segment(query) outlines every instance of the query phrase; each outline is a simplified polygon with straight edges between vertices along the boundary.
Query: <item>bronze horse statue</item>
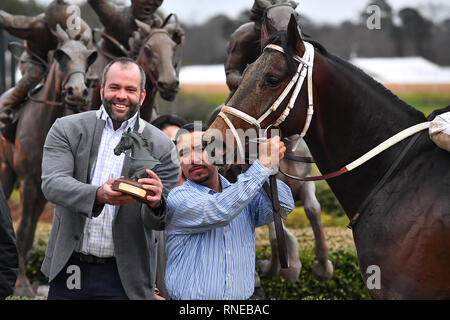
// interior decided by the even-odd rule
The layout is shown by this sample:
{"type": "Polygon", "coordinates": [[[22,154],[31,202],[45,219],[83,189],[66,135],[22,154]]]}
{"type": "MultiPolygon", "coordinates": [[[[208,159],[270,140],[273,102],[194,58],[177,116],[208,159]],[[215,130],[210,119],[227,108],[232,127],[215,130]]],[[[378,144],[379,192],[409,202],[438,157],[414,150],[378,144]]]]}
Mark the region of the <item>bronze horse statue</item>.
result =
{"type": "Polygon", "coordinates": [[[19,254],[20,271],[16,287],[19,295],[32,295],[25,273],[25,256],[32,247],[37,223],[47,201],[41,191],[41,166],[44,141],[49,130],[56,119],[70,113],[83,111],[82,107],[88,102],[88,92],[85,82],[85,75],[89,66],[96,58],[96,51],[88,49],[87,45],[91,40],[91,30],[87,29],[83,34],[72,37],[57,24],[56,35],[60,42],[57,48],[53,53],[53,58],[44,85],[33,92],[28,100],[24,102],[17,125],[15,138],[12,143],[2,136],[0,140],[0,178],[5,195],[9,198],[18,177],[20,182],[20,193],[22,212],[22,218],[17,233],[17,243],[19,254]]]}
{"type": "MultiPolygon", "coordinates": [[[[297,2],[284,0],[255,0],[251,12],[250,18],[251,22],[246,23],[241,26],[231,35],[227,48],[227,55],[225,61],[225,70],[231,97],[241,80],[242,75],[247,65],[253,63],[261,53],[261,49],[268,37],[275,32],[287,29],[291,14],[298,18],[298,14],[295,10],[297,6],[297,2]]],[[[301,200],[304,204],[305,211],[313,229],[315,240],[315,252],[317,259],[313,264],[313,273],[318,281],[328,281],[333,275],[333,265],[328,259],[328,249],[321,221],[321,207],[315,196],[315,184],[311,181],[299,181],[291,179],[279,173],[277,178],[282,180],[291,188],[295,201],[301,200]]],[[[268,226],[271,248],[271,257],[269,261],[259,261],[258,265],[262,274],[273,277],[279,273],[288,281],[296,281],[301,271],[301,264],[298,254],[298,244],[296,238],[285,227],[285,232],[288,243],[291,264],[289,268],[280,270],[280,266],[274,228],[272,224],[268,226]]],[[[291,137],[285,137],[284,141],[288,149],[288,154],[292,154],[294,158],[301,158],[310,155],[309,149],[303,139],[295,135],[291,137]]],[[[311,164],[297,161],[285,157],[281,162],[282,169],[293,175],[308,176],[311,172],[311,164]]],[[[229,181],[234,181],[238,173],[227,169],[229,181]]],[[[210,124],[220,110],[220,106],[215,111],[209,122],[210,124]]]]}
{"type": "MultiPolygon", "coordinates": [[[[161,28],[152,28],[148,25],[138,20],[135,20],[139,28],[138,31],[133,32],[133,36],[129,39],[130,47],[129,51],[122,47],[123,56],[127,56],[133,59],[143,67],[147,78],[146,85],[146,90],[147,94],[140,110],[141,117],[149,122],[156,118],[157,114],[156,99],[158,91],[162,98],[169,101],[173,101],[179,89],[179,69],[181,66],[181,56],[184,43],[184,32],[178,22],[177,17],[175,23],[168,23],[169,18],[176,15],[169,15],[161,28]]],[[[98,109],[101,104],[101,99],[99,90],[101,77],[104,67],[117,56],[113,56],[102,50],[99,44],[99,57],[93,65],[89,72],[90,89],[92,96],[91,109],[98,109]]],[[[116,42],[108,36],[104,41],[116,42]]]]}
{"type": "MultiPolygon", "coordinates": [[[[308,43],[303,39],[295,17],[291,17],[287,31],[274,34],[268,39],[268,45],[260,57],[248,67],[238,88],[211,127],[224,133],[230,125],[245,130],[251,127],[279,126],[284,136],[306,132],[305,139],[321,172],[328,173],[328,182],[352,223],[352,230],[362,277],[367,284],[376,277],[380,283],[368,286],[371,297],[377,299],[450,299],[450,203],[448,199],[450,175],[450,155],[435,145],[430,139],[427,132],[420,131],[392,146],[363,164],[354,168],[345,166],[371,149],[407,128],[421,127],[428,122],[423,114],[399,99],[387,89],[357,68],[345,61],[329,53],[318,42],[308,43]],[[294,79],[304,78],[306,84],[296,93],[297,86],[293,87],[281,102],[279,97],[294,79]],[[275,102],[279,103],[279,108],[272,108],[275,102]]],[[[447,112],[450,107],[432,113],[430,120],[438,113],[447,112]]],[[[211,135],[207,130],[204,137],[208,142],[211,135]]]]}

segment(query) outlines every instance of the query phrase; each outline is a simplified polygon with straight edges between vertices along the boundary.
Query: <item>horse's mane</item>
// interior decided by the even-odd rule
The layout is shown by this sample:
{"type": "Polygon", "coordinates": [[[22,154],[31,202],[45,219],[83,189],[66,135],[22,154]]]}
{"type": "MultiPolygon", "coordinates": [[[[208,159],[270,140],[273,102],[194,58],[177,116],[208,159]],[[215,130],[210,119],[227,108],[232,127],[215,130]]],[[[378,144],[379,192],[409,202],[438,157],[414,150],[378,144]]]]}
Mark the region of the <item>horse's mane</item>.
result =
{"type": "MultiPolygon", "coordinates": [[[[332,64],[338,68],[341,72],[345,72],[349,77],[358,79],[358,82],[362,83],[378,92],[394,104],[406,107],[411,113],[421,114],[420,112],[399,98],[393,93],[358,67],[343,59],[329,52],[322,44],[308,36],[306,36],[304,40],[312,44],[317,51],[332,64]]],[[[291,48],[287,44],[287,31],[281,31],[275,33],[268,38],[267,43],[268,44],[272,43],[281,46],[285,51],[289,68],[294,74],[296,68],[293,57],[294,53],[291,48]]]]}
{"type": "Polygon", "coordinates": [[[129,133],[133,133],[140,138],[140,139],[143,143],[143,147],[148,149],[151,150],[151,148],[149,144],[148,143],[147,139],[140,133],[136,131],[132,131],[129,133]]]}

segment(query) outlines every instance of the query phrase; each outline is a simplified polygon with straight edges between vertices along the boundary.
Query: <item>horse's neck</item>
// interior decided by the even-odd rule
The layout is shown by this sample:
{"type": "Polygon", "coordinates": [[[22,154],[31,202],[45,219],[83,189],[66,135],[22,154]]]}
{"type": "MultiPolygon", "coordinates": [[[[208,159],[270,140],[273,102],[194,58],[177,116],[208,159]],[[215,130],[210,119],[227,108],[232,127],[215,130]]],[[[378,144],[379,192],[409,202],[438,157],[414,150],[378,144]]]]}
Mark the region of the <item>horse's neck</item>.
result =
{"type": "MultiPolygon", "coordinates": [[[[36,97],[39,101],[54,102],[61,102],[60,94],[61,90],[62,78],[61,72],[60,72],[56,62],[51,65],[43,88],[39,92],[36,97]]],[[[38,107],[43,111],[36,114],[36,118],[42,123],[47,122],[51,124],[54,122],[57,117],[64,115],[65,108],[61,106],[50,105],[46,103],[38,103],[38,107]]]]}
{"type": "MultiPolygon", "coordinates": [[[[315,159],[320,170],[324,174],[338,170],[364,154],[385,140],[404,129],[425,120],[423,115],[401,101],[383,87],[370,80],[359,71],[351,68],[342,62],[332,61],[317,54],[313,75],[315,112],[310,129],[305,139],[315,159]]],[[[351,172],[327,181],[348,214],[352,216],[368,194],[389,168],[407,142],[400,143],[351,172]]]]}

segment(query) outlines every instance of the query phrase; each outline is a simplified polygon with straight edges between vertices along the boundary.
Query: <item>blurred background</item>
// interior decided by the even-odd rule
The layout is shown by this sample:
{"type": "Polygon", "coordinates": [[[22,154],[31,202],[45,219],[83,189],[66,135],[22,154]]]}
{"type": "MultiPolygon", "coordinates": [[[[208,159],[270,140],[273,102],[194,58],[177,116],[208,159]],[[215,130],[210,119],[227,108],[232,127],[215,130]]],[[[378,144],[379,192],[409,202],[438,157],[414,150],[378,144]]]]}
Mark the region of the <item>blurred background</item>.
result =
{"type": "MultiPolygon", "coordinates": [[[[344,2],[329,0],[316,1],[312,0],[302,0],[296,10],[300,13],[302,30],[323,45],[330,52],[349,60],[389,88],[403,100],[429,114],[433,109],[450,104],[450,0],[348,0],[344,2]],[[366,23],[369,16],[366,12],[369,5],[377,5],[381,10],[381,29],[369,30],[366,23]]],[[[161,113],[171,113],[180,115],[190,121],[207,119],[211,110],[225,101],[228,91],[225,82],[224,62],[227,42],[231,33],[244,23],[249,21],[249,12],[254,0],[229,0],[225,1],[197,0],[192,1],[174,0],[165,0],[157,13],[164,17],[171,13],[177,14],[186,33],[183,55],[183,67],[180,73],[181,90],[175,101],[169,102],[159,99],[158,104],[161,113]]],[[[14,14],[34,15],[42,12],[50,0],[1,0],[0,8],[14,14]]],[[[101,27],[99,20],[85,0],[68,1],[81,7],[81,16],[93,27],[101,27]]],[[[131,0],[110,0],[120,6],[129,5],[131,0]]]]}
{"type": "MultiPolygon", "coordinates": [[[[450,105],[450,0],[348,0],[344,1],[326,0],[301,0],[296,10],[300,13],[302,31],[320,42],[329,52],[348,60],[376,79],[405,101],[427,115],[433,110],[450,105]],[[369,5],[377,5],[381,10],[381,28],[370,30],[367,26],[369,5]]],[[[181,89],[173,103],[158,99],[160,114],[169,113],[176,114],[189,121],[200,120],[206,121],[214,108],[224,102],[228,95],[223,64],[229,37],[239,26],[249,21],[249,12],[254,0],[165,0],[157,13],[164,17],[171,13],[177,14],[186,34],[180,78],[181,89]]],[[[348,219],[325,181],[316,183],[316,195],[322,207],[322,220],[330,250],[330,256],[335,268],[335,275],[329,283],[320,283],[311,276],[311,264],[314,257],[314,237],[302,203],[298,203],[286,224],[299,240],[301,260],[304,266],[300,279],[294,283],[288,283],[282,279],[261,279],[267,299],[367,299],[368,295],[359,272],[351,231],[345,227],[348,219]]],[[[41,284],[47,282],[39,270],[44,253],[53,214],[52,204],[48,204],[41,218],[34,246],[27,261],[27,274],[31,280],[41,284]]],[[[0,8],[10,13],[31,16],[41,13],[50,0],[1,0],[0,8]]],[[[8,76],[0,84],[0,93],[15,82],[8,74],[16,73],[16,65],[5,46],[12,38],[5,32],[0,30],[3,35],[0,45],[0,52],[5,52],[6,60],[0,63],[0,73],[8,76]]],[[[82,18],[93,28],[101,26],[97,16],[85,1],[66,1],[80,6],[82,18]]],[[[270,254],[267,230],[259,228],[257,232],[257,258],[268,258],[270,254]]],[[[9,202],[16,226],[20,216],[19,193],[16,189],[9,202]]],[[[130,1],[111,0],[119,6],[129,5],[130,1]]],[[[312,174],[319,174],[314,166],[312,174]]]]}

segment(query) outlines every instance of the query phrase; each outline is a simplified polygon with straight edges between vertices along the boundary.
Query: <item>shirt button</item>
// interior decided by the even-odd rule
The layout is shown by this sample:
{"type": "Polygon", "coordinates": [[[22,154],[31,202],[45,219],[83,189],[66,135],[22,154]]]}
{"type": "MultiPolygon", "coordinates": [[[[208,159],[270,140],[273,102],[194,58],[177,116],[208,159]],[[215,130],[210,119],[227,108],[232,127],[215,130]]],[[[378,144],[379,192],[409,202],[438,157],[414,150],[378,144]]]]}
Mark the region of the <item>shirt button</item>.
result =
{"type": "Polygon", "coordinates": [[[77,235],[75,235],[74,238],[76,241],[80,240],[80,237],[77,235]]]}
{"type": "Polygon", "coordinates": [[[227,250],[226,253],[229,254],[230,254],[230,250],[227,250]]]}
{"type": "Polygon", "coordinates": [[[231,276],[231,274],[227,274],[227,278],[230,278],[231,276]]]}

